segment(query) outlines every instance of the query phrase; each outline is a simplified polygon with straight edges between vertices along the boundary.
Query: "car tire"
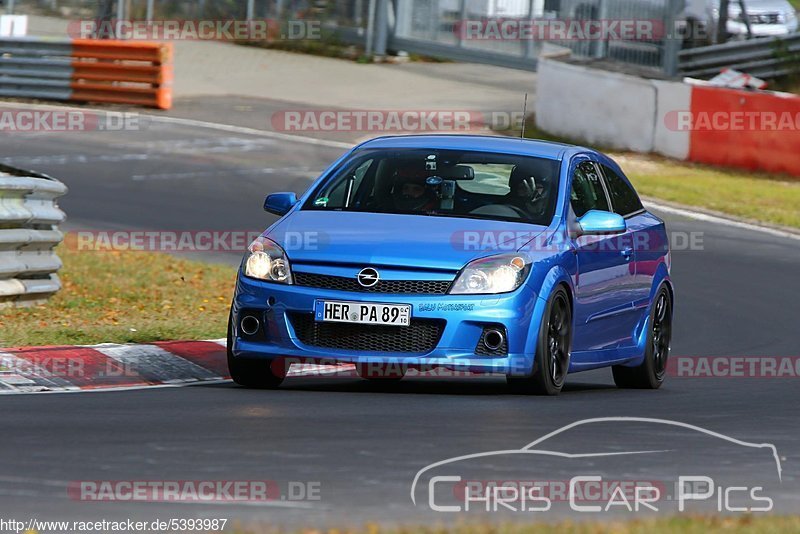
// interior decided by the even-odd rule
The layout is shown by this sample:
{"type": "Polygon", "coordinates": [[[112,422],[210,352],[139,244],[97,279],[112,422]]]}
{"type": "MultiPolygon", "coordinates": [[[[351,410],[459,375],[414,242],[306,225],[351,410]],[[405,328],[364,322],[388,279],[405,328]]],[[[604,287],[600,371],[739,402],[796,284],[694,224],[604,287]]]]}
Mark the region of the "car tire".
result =
{"type": "Polygon", "coordinates": [[[619,388],[634,389],[658,389],[663,383],[665,377],[670,348],[672,324],[672,301],[670,292],[666,286],[662,285],[657,292],[651,310],[648,322],[648,329],[644,360],[640,365],[635,367],[613,366],[612,370],[615,383],[619,388]]]}
{"type": "Polygon", "coordinates": [[[507,381],[512,393],[536,395],[557,395],[561,392],[568,372],[572,339],[572,314],[567,293],[563,287],[559,286],[549,297],[540,329],[537,342],[537,348],[531,375],[523,377],[507,376],[507,381]]]}
{"type": "Polygon", "coordinates": [[[266,360],[245,359],[234,357],[232,350],[233,340],[232,315],[229,315],[227,334],[227,362],[230,375],[234,382],[238,384],[249,388],[266,389],[275,389],[282,383],[283,377],[275,374],[271,368],[270,361],[266,360]]]}

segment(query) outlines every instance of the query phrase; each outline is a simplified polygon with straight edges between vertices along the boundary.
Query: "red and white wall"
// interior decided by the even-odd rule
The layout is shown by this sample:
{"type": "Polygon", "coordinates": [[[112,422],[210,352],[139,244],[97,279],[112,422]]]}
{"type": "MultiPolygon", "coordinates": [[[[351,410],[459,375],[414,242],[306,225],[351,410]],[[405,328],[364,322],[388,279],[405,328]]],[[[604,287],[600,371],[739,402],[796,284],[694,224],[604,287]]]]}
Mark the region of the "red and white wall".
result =
{"type": "Polygon", "coordinates": [[[609,149],[659,153],[673,158],[746,169],[800,175],[800,97],[783,93],[731,89],[679,82],[653,80],[566,63],[553,58],[542,57],[539,64],[536,109],[536,125],[546,132],[609,149]]]}

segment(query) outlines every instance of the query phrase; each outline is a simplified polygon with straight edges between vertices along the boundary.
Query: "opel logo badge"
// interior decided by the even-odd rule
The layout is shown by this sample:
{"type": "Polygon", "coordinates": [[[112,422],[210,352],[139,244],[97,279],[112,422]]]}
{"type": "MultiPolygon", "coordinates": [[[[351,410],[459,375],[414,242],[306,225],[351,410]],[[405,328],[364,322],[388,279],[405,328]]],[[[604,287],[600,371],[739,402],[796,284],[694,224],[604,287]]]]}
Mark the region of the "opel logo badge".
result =
{"type": "Polygon", "coordinates": [[[379,275],[378,271],[373,268],[364,268],[358,273],[357,278],[358,282],[362,287],[369,288],[374,286],[378,283],[379,279],[379,275]]]}

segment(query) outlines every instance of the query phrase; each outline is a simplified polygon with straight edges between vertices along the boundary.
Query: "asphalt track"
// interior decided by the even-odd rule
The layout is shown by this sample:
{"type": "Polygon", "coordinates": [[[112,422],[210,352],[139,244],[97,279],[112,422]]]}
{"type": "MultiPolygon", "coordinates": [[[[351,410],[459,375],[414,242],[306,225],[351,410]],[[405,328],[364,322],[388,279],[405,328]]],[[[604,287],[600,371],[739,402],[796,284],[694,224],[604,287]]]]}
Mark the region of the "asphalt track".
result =
{"type": "MultiPolygon", "coordinates": [[[[0,517],[83,520],[122,518],[219,517],[284,525],[315,524],[359,524],[367,520],[412,523],[476,518],[474,514],[442,514],[409,499],[413,476],[428,464],[456,456],[500,449],[516,449],[566,424],[592,417],[627,416],[669,419],[702,427],[743,441],[775,444],[783,467],[782,482],[770,488],[777,512],[796,512],[800,498],[800,433],[797,414],[800,378],[671,378],[659,392],[616,390],[608,370],[572,375],[564,392],[558,398],[530,398],[507,395],[503,379],[413,379],[394,384],[376,384],[349,378],[292,378],[279,391],[250,391],[228,384],[99,393],[22,395],[2,397],[3,438],[0,442],[0,517]],[[321,500],[277,500],[265,505],[77,502],[66,494],[69,483],[84,480],[274,480],[282,488],[290,481],[320,482],[321,500]]],[[[0,135],[0,161],[53,174],[68,184],[71,192],[61,201],[72,229],[117,230],[262,230],[272,219],[260,209],[264,193],[281,190],[303,191],[310,180],[344,149],[334,144],[302,142],[234,130],[160,121],[146,121],[140,131],[0,135]]],[[[800,343],[797,266],[800,262],[800,240],[662,213],[671,231],[702,235],[702,250],[674,250],[673,277],[677,291],[672,356],[797,356],[800,343]]],[[[645,467],[667,474],[698,474],[709,468],[731,484],[753,485],[773,469],[749,448],[723,446],[686,429],[657,425],[616,423],[586,427],[561,445],[611,450],[684,448],[680,455],[658,454],[609,465],[593,462],[582,472],[546,459],[538,476],[560,479],[580,474],[601,474],[613,478],[635,477],[645,467]]],[[[238,252],[202,257],[236,264],[238,252]]],[[[553,520],[571,512],[562,508],[536,517],[553,520]]],[[[498,474],[501,466],[488,459],[479,469],[498,474]]],[[[528,519],[532,516],[492,514],[487,519],[528,519]]]]}

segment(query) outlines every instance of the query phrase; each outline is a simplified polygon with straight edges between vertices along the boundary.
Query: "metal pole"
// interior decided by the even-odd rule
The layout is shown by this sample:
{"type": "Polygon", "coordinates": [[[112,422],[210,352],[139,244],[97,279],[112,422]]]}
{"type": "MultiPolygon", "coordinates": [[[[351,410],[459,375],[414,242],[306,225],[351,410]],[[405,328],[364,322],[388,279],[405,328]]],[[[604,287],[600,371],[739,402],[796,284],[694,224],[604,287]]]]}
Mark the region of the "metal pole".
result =
{"type": "Polygon", "coordinates": [[[753,37],[751,25],[748,13],[745,5],[744,0],[737,0],[740,7],[741,16],[744,21],[746,28],[748,39],[752,39],[753,37]]]}
{"type": "Polygon", "coordinates": [[[115,34],[119,39],[121,33],[119,30],[123,21],[125,20],[125,0],[117,0],[116,20],[117,30],[115,34]]]}
{"type": "Polygon", "coordinates": [[[15,2],[15,0],[7,0],[6,12],[10,15],[14,14],[15,2]]]}
{"type": "Polygon", "coordinates": [[[154,0],[147,0],[146,9],[146,20],[149,21],[153,20],[154,4],[154,0]]]}
{"type": "Polygon", "coordinates": [[[466,22],[466,11],[467,9],[466,4],[466,0],[460,0],[459,13],[459,19],[457,22],[458,26],[457,41],[457,46],[462,48],[464,34],[466,30],[465,26],[466,22]]]}
{"type": "Polygon", "coordinates": [[[412,0],[398,0],[396,6],[396,18],[394,34],[395,36],[404,37],[408,37],[410,34],[410,29],[412,10],[413,9],[412,0]]]}
{"type": "Polygon", "coordinates": [[[723,43],[727,41],[727,27],[729,3],[729,0],[720,0],[719,15],[715,43],[723,43]]]}
{"type": "Polygon", "coordinates": [[[375,56],[382,58],[387,55],[388,31],[388,0],[377,0],[376,9],[375,47],[375,56]]]}
{"type": "Polygon", "coordinates": [[[372,56],[374,35],[374,28],[376,4],[376,0],[369,0],[368,11],[368,16],[365,43],[365,54],[368,58],[372,56]]]}
{"type": "Polygon", "coordinates": [[[664,22],[664,27],[666,31],[663,42],[662,56],[662,70],[667,77],[676,77],[678,69],[678,56],[682,43],[680,36],[674,34],[675,20],[678,13],[682,8],[683,0],[670,0],[667,4],[667,11],[664,22]]]}
{"type": "Polygon", "coordinates": [[[355,11],[354,16],[354,20],[356,27],[361,27],[363,20],[362,12],[363,10],[363,0],[355,0],[355,5],[354,9],[355,11]]]}
{"type": "Polygon", "coordinates": [[[253,20],[254,18],[254,0],[247,0],[247,4],[246,19],[249,20],[253,20]]]}
{"type": "MultiPolygon", "coordinates": [[[[534,53],[534,39],[533,35],[528,38],[524,44],[524,57],[529,58],[533,57],[534,53]]],[[[535,10],[536,0],[530,0],[529,2],[528,17],[531,22],[535,20],[536,14],[535,10]]]]}
{"type": "MultiPolygon", "coordinates": [[[[604,33],[599,41],[596,42],[593,46],[594,50],[593,57],[598,58],[605,58],[607,53],[607,42],[608,36],[604,33]]],[[[598,18],[600,21],[604,21],[608,19],[608,14],[609,8],[607,0],[599,0],[598,18]]],[[[668,0],[666,8],[671,9],[671,4],[668,0]]]]}

